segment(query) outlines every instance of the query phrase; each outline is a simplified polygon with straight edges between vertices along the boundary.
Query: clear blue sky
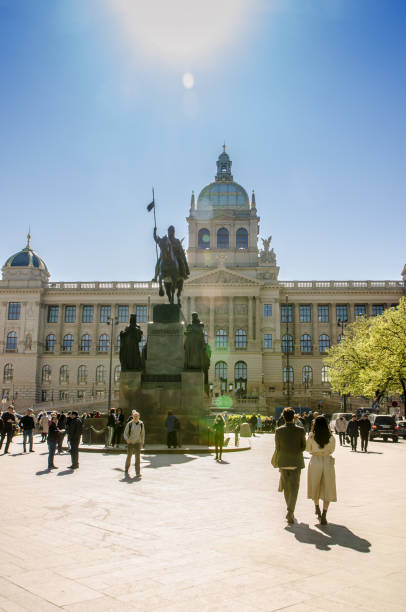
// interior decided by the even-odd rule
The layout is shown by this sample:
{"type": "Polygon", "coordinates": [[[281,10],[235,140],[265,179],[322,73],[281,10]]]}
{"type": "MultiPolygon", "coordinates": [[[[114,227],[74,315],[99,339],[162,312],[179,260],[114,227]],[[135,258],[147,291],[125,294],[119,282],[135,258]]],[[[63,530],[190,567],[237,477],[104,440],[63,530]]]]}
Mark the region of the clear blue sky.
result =
{"type": "Polygon", "coordinates": [[[186,220],[191,195],[213,180],[215,164],[224,139],[233,162],[234,179],[250,191],[255,187],[262,237],[272,234],[282,279],[398,279],[406,258],[405,240],[406,204],[406,3],[402,0],[209,0],[144,0],[0,0],[0,197],[2,214],[1,261],[25,245],[25,236],[31,224],[32,246],[48,265],[52,280],[150,280],[154,270],[153,216],[145,211],[151,199],[151,186],[155,185],[160,234],[173,222],[179,237],[187,236],[186,220]],[[181,82],[183,73],[194,75],[194,88],[186,89],[181,82]]]}

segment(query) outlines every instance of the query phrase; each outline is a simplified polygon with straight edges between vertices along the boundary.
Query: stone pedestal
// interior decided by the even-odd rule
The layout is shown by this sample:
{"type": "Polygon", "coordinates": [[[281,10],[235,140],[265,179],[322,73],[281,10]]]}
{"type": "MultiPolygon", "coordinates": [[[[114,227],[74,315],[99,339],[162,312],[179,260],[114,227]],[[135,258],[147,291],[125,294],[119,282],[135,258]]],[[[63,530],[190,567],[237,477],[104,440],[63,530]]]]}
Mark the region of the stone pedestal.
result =
{"type": "Polygon", "coordinates": [[[128,372],[122,372],[120,378],[119,406],[127,418],[133,409],[139,410],[140,406],[137,405],[137,399],[139,396],[141,388],[141,372],[135,371],[128,372]]]}
{"type": "Polygon", "coordinates": [[[145,368],[146,375],[173,375],[182,373],[184,365],[184,323],[163,323],[153,322],[148,324],[147,356],[145,368]]]}

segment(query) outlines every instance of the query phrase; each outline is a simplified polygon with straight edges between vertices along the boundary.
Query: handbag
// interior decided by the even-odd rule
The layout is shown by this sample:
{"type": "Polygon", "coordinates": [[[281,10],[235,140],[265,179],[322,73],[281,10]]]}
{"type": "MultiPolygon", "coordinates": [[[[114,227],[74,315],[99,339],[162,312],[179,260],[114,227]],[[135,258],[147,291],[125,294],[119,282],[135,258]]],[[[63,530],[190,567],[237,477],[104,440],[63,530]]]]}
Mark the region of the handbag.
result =
{"type": "Polygon", "coordinates": [[[345,438],[346,443],[349,444],[350,444],[350,437],[347,435],[345,438]]]}
{"type": "Polygon", "coordinates": [[[279,450],[275,449],[271,459],[271,463],[274,468],[278,468],[278,451],[279,450]]]}

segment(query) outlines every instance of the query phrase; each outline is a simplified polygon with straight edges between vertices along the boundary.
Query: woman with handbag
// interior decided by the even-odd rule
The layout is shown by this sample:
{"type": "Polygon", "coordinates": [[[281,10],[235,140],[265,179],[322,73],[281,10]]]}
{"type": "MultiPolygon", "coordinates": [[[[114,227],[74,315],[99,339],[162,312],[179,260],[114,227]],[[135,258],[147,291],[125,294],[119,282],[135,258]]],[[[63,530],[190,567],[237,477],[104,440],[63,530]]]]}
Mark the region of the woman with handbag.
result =
{"type": "Polygon", "coordinates": [[[308,471],[308,490],[307,497],[313,500],[315,505],[315,512],[319,519],[322,525],[327,525],[327,520],[326,516],[330,501],[337,501],[334,458],[331,456],[335,449],[335,439],[331,432],[327,421],[324,416],[319,416],[315,419],[314,426],[314,430],[309,435],[306,444],[306,449],[311,455],[308,471]],[[321,513],[319,502],[321,498],[323,501],[323,512],[321,513]]]}

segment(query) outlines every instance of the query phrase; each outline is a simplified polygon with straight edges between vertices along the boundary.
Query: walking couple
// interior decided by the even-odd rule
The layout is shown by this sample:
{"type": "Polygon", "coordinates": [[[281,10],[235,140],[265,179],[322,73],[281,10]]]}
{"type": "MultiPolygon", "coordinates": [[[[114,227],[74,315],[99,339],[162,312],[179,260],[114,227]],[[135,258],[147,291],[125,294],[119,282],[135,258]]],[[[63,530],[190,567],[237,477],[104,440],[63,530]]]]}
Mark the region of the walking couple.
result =
{"type": "Polygon", "coordinates": [[[283,410],[284,425],[276,429],[275,436],[275,452],[271,462],[274,467],[279,468],[280,474],[279,491],[284,493],[287,509],[286,518],[289,524],[294,524],[294,512],[299,488],[301,471],[304,467],[303,451],[306,450],[311,454],[311,458],[308,469],[307,498],[314,500],[315,512],[321,524],[327,524],[327,511],[330,501],[337,501],[336,492],[334,458],[331,456],[335,449],[335,439],[330,430],[325,416],[319,416],[315,419],[313,428],[306,441],[304,429],[294,424],[294,410],[288,407],[283,410]],[[319,502],[321,498],[323,502],[323,511],[321,512],[319,502]]]}

